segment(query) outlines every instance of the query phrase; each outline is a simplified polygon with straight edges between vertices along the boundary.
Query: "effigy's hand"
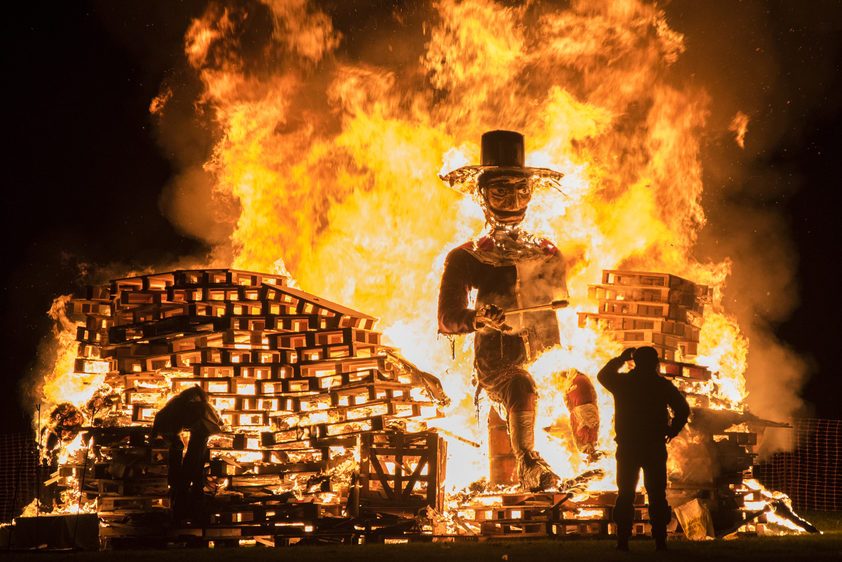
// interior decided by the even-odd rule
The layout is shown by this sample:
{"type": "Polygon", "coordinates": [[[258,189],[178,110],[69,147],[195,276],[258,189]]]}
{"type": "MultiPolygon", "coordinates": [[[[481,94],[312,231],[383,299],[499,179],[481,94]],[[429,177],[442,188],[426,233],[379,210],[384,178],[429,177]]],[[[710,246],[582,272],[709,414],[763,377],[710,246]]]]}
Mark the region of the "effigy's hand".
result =
{"type": "Polygon", "coordinates": [[[493,304],[486,304],[476,311],[476,327],[487,327],[498,330],[503,331],[511,330],[511,327],[505,324],[505,311],[493,304]]]}

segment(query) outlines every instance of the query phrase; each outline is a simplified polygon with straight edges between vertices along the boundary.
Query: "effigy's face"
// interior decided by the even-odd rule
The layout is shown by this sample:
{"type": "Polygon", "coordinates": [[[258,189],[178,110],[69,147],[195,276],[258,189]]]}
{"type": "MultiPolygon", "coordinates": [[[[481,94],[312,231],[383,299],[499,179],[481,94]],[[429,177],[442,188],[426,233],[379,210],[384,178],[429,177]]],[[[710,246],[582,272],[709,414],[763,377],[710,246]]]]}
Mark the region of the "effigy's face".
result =
{"type": "Polygon", "coordinates": [[[527,207],[532,195],[532,189],[527,178],[521,177],[501,177],[483,188],[483,197],[488,211],[492,213],[497,222],[508,225],[515,225],[523,221],[527,207]]]}

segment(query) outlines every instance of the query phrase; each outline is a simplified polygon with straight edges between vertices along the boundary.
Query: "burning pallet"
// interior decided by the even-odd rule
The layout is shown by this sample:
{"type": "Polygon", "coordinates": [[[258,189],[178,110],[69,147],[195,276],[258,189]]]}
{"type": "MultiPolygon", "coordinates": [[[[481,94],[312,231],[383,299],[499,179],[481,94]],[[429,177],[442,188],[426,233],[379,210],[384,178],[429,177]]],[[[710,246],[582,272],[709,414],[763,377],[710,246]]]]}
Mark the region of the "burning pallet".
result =
{"type": "MultiPolygon", "coordinates": [[[[613,521],[613,510],[617,492],[578,491],[534,493],[525,494],[508,491],[499,493],[485,492],[470,494],[456,500],[453,514],[450,523],[463,533],[480,539],[559,538],[576,537],[603,538],[616,533],[613,521]]],[[[644,535],[650,532],[645,495],[637,494],[634,501],[635,513],[633,532],[635,536],[644,535]]]]}
{"type": "Polygon", "coordinates": [[[662,359],[671,361],[691,359],[697,355],[701,320],[704,304],[709,301],[711,292],[709,288],[670,274],[613,270],[605,270],[603,274],[602,283],[589,286],[589,297],[599,302],[599,313],[579,313],[580,327],[592,321],[598,326],[614,334],[617,339],[627,346],[649,345],[657,349],[662,359]]]}
{"type": "Polygon", "coordinates": [[[78,324],[76,374],[103,383],[87,407],[93,423],[83,431],[84,448],[58,469],[66,487],[79,487],[81,506],[94,500],[104,524],[103,536],[112,542],[141,536],[173,534],[166,528],[169,503],[166,480],[168,447],[150,431],[154,415],[168,397],[194,385],[203,388],[229,430],[210,439],[209,487],[215,491],[206,525],[183,533],[205,540],[285,540],[338,533],[336,520],[380,511],[412,515],[427,506],[441,509],[446,451],[444,441],[424,423],[439,416],[443,397],[434,377],[420,371],[381,344],[381,334],[374,330],[375,318],[288,286],[281,276],[225,269],[175,271],[114,280],[108,285],[89,288],[83,298],[74,298],[67,302],[67,316],[78,324]]]}

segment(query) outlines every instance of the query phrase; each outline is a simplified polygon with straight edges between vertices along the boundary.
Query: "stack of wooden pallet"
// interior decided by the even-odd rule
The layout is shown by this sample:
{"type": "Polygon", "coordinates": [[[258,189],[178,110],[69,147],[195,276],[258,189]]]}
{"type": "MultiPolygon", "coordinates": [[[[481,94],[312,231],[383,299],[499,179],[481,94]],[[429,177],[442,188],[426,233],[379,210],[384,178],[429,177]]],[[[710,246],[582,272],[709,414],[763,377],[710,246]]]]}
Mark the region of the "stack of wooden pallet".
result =
{"type": "MultiPolygon", "coordinates": [[[[210,438],[209,485],[220,501],[211,510],[209,526],[230,541],[256,536],[308,535],[318,531],[320,518],[363,513],[370,509],[413,513],[426,506],[441,507],[446,452],[442,438],[427,429],[425,421],[439,416],[440,396],[434,378],[415,369],[383,345],[374,318],[286,285],[284,277],[236,270],[180,270],[114,280],[109,285],[89,287],[85,295],[67,302],[68,317],[78,323],[79,350],[74,374],[102,385],[86,408],[93,425],[87,431],[92,438],[84,492],[98,499],[100,512],[107,513],[111,522],[141,512],[148,514],[168,506],[166,486],[166,448],[149,430],[156,412],[174,394],[195,385],[204,389],[227,426],[226,432],[210,438]]],[[[64,470],[81,478],[77,462],[64,470]]]]}
{"type": "MultiPolygon", "coordinates": [[[[617,496],[616,492],[554,492],[525,494],[511,493],[484,493],[471,496],[460,501],[453,517],[453,522],[458,532],[479,537],[499,538],[582,537],[605,537],[616,532],[612,518],[613,507],[617,496]]],[[[637,494],[635,498],[635,520],[632,531],[635,536],[650,532],[644,494],[637,494]]]]}
{"type": "Polygon", "coordinates": [[[662,359],[673,361],[690,360],[698,354],[699,328],[704,305],[710,298],[710,289],[670,274],[631,271],[605,270],[603,274],[602,283],[589,286],[589,297],[599,302],[599,313],[579,313],[579,325],[584,326],[591,322],[612,333],[625,345],[637,347],[647,345],[655,347],[662,359]]]}
{"type": "MultiPolygon", "coordinates": [[[[382,345],[372,317],[288,286],[280,276],[224,269],[176,271],[115,280],[67,303],[68,318],[78,323],[79,350],[73,376],[86,378],[99,389],[83,409],[91,424],[84,429],[82,450],[68,457],[57,473],[67,489],[75,487],[82,495],[67,495],[83,506],[93,499],[104,525],[101,536],[114,545],[163,545],[175,542],[290,544],[299,541],[363,542],[425,540],[442,533],[456,537],[598,536],[612,533],[611,512],[616,493],[587,491],[587,486],[548,494],[477,494],[444,504],[446,442],[424,422],[438,416],[443,396],[433,377],[421,372],[382,345]],[[155,414],[171,395],[196,385],[203,388],[227,425],[227,431],[210,439],[207,521],[185,529],[171,525],[166,480],[169,448],[150,428],[155,414]]],[[[614,333],[626,346],[654,345],[665,359],[660,367],[693,402],[695,442],[692,448],[711,459],[719,472],[703,481],[673,472],[671,504],[702,497],[725,518],[718,528],[740,523],[746,516],[746,487],[759,420],[726,409],[708,391],[712,373],[692,363],[699,334],[698,319],[709,290],[667,274],[607,271],[591,293],[601,303],[598,314],[580,314],[580,323],[597,322],[614,333]]],[[[644,496],[636,498],[636,535],[648,531],[644,496]]]]}

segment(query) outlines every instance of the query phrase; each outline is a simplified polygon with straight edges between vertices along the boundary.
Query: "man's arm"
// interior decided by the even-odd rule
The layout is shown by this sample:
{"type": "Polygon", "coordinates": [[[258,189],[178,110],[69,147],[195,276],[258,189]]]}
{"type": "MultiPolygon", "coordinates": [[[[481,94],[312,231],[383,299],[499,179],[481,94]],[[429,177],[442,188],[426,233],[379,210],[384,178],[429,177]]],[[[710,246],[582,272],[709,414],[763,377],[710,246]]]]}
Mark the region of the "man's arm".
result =
{"type": "Polygon", "coordinates": [[[621,355],[610,360],[606,364],[599,372],[596,379],[608,390],[613,393],[620,378],[619,369],[631,358],[634,348],[629,348],[623,351],[621,355]]]}
{"type": "Polygon", "coordinates": [[[668,401],[668,405],[672,413],[672,419],[667,430],[667,438],[671,439],[678,435],[687,422],[690,412],[690,408],[688,403],[685,398],[671,382],[665,381],[669,384],[668,401]]]}
{"type": "Polygon", "coordinates": [[[462,250],[457,248],[449,253],[446,259],[442,277],[438,301],[438,329],[441,334],[461,334],[475,331],[476,311],[468,308],[468,295],[470,290],[467,259],[468,254],[462,250]]]}

